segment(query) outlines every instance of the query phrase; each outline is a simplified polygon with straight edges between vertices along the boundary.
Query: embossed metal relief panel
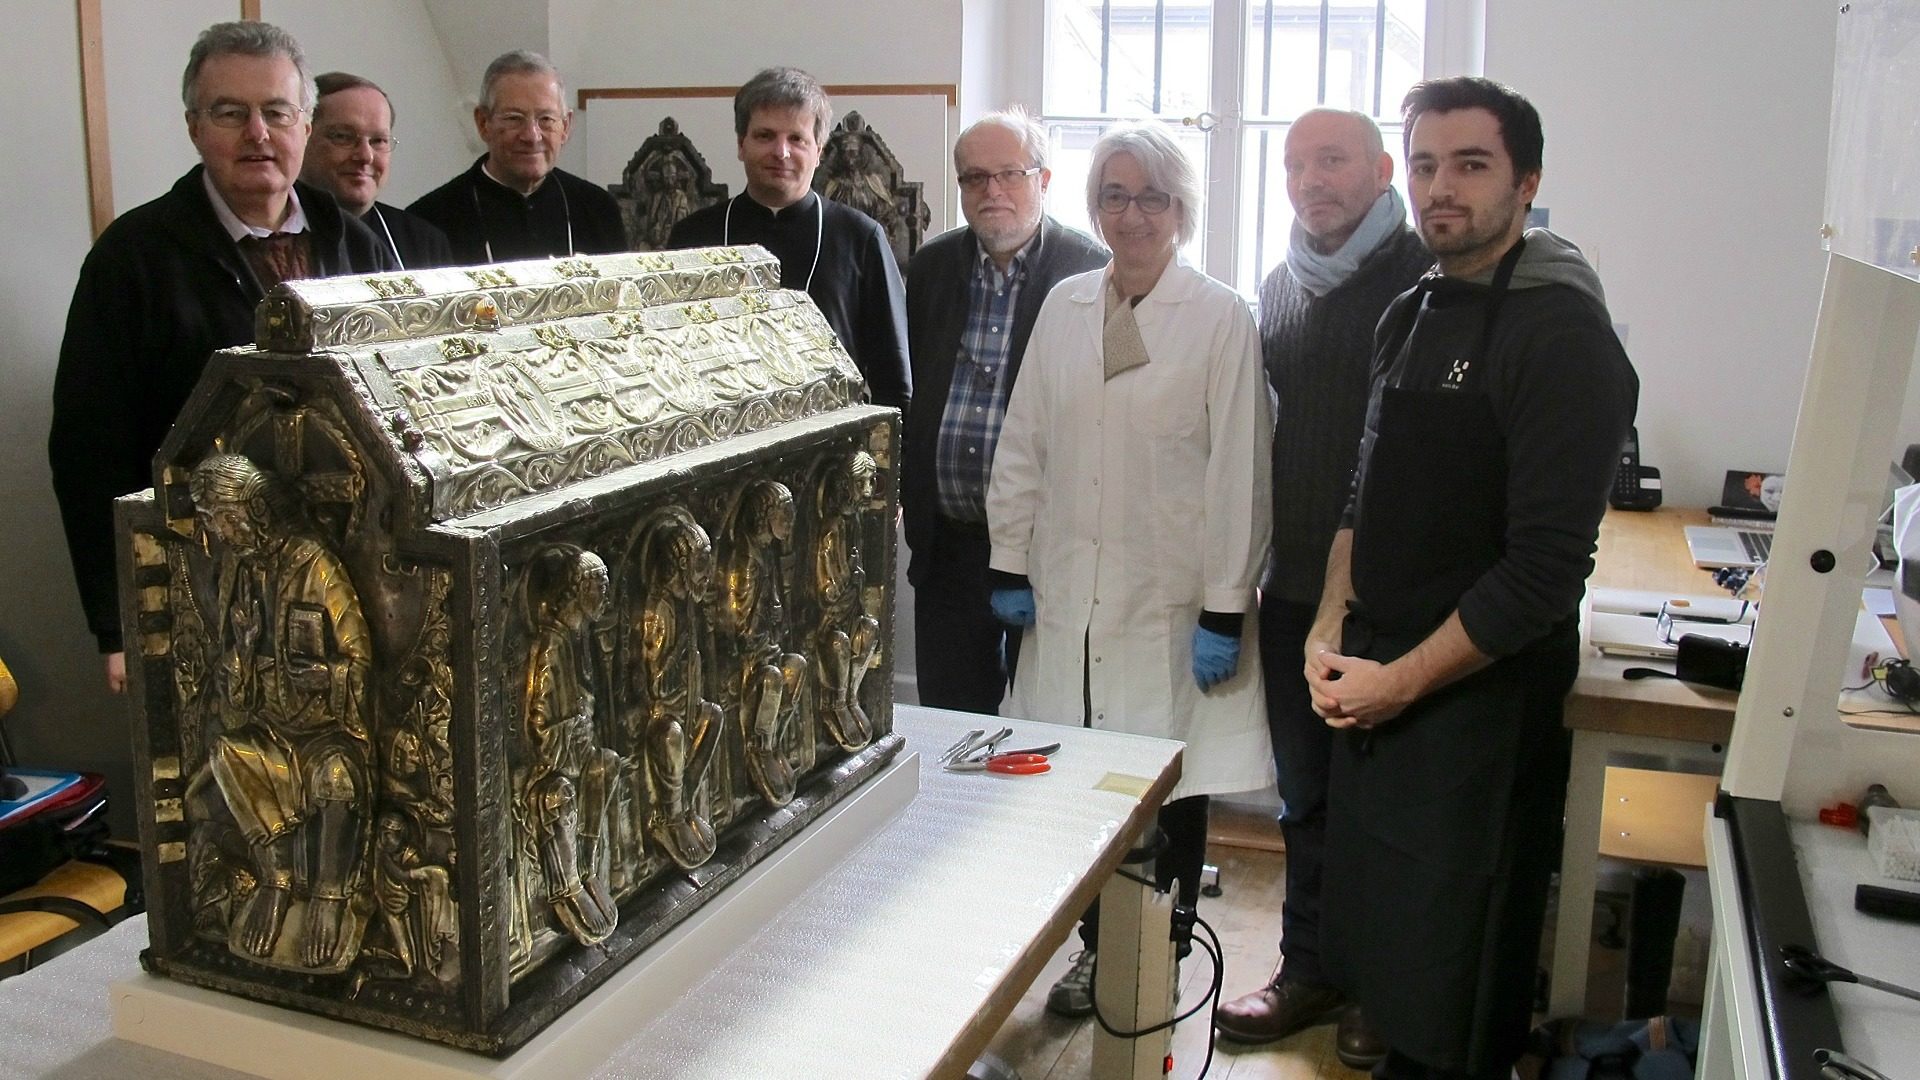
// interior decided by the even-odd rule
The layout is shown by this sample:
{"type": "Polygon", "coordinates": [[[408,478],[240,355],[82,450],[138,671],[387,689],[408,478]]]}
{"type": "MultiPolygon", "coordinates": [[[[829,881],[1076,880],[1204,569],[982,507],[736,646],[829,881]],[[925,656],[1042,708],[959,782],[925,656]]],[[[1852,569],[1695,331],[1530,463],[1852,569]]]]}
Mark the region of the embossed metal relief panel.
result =
{"type": "Polygon", "coordinates": [[[297,353],[488,330],[662,304],[712,299],[779,288],[779,261],[757,246],[591,256],[288,282],[274,290],[256,312],[256,340],[264,350],[297,353]]]}

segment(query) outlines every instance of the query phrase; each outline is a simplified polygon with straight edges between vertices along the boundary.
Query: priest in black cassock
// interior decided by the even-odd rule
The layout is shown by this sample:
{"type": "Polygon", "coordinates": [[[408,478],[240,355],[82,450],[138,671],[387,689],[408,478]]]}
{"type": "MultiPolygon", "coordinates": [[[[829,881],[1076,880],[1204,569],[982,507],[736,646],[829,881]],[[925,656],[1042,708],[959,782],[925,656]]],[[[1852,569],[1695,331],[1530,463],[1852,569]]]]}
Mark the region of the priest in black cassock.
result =
{"type": "Polygon", "coordinates": [[[451,241],[457,265],[628,251],[619,206],[607,191],[554,165],[570,134],[571,118],[560,74],[544,56],[527,50],[515,50],[494,59],[485,72],[480,104],[474,111],[476,126],[489,151],[468,170],[407,207],[443,230],[451,241]]]}
{"type": "Polygon", "coordinates": [[[739,158],[747,176],[745,193],[690,215],[671,230],[669,248],[758,243],[781,259],[783,288],[804,290],[812,297],[868,382],[874,403],[906,410],[912,393],[907,356],[904,290],[884,229],[868,215],[814,193],[810,187],[832,120],[831,105],[816,79],[794,68],[770,68],[759,73],[735,94],[734,109],[739,158]]]}

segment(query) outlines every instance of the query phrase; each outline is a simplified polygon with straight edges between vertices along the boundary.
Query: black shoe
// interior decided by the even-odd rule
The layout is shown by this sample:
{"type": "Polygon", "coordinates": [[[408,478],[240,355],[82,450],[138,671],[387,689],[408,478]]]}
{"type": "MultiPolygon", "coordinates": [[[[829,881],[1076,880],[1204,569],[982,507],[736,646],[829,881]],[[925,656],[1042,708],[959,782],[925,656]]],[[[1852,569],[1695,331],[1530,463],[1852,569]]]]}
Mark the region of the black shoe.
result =
{"type": "Polygon", "coordinates": [[[1383,1061],[1388,1053],[1388,1046],[1378,1031],[1368,1024],[1360,1006],[1355,1004],[1347,1007],[1339,1017],[1335,1040],[1336,1055],[1344,1065],[1357,1070],[1368,1070],[1383,1061]]]}

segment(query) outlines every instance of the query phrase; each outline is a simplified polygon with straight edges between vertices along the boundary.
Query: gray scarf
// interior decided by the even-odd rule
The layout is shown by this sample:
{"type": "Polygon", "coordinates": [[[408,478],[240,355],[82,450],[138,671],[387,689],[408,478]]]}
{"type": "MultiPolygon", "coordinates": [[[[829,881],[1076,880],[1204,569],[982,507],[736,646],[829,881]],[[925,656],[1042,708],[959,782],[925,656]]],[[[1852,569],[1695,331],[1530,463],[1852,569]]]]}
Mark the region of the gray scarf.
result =
{"type": "Polygon", "coordinates": [[[1374,250],[1407,220],[1406,208],[1398,192],[1390,186],[1375,201],[1353,233],[1339,249],[1324,255],[1313,248],[1310,238],[1296,218],[1291,228],[1287,263],[1294,277],[1316,297],[1327,294],[1351,276],[1374,250]]]}

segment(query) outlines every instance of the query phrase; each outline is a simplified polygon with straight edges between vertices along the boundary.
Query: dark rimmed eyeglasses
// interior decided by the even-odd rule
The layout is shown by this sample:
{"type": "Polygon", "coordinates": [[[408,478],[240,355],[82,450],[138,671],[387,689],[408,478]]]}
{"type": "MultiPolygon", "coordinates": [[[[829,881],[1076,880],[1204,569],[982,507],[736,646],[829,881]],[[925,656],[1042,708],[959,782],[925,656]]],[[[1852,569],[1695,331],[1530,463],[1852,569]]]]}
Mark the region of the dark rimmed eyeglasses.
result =
{"type": "Polygon", "coordinates": [[[1154,215],[1166,211],[1172,203],[1172,196],[1165,192],[1149,188],[1135,195],[1115,188],[1101,190],[1097,198],[1097,206],[1101,212],[1113,215],[1123,214],[1130,203],[1136,205],[1145,214],[1154,215]]]}
{"type": "Polygon", "coordinates": [[[1042,171],[1040,165],[1023,169],[1008,169],[992,172],[978,170],[961,173],[957,179],[962,189],[972,192],[983,191],[990,180],[995,182],[1003,189],[1009,189],[1017,183],[1042,171]]]}

